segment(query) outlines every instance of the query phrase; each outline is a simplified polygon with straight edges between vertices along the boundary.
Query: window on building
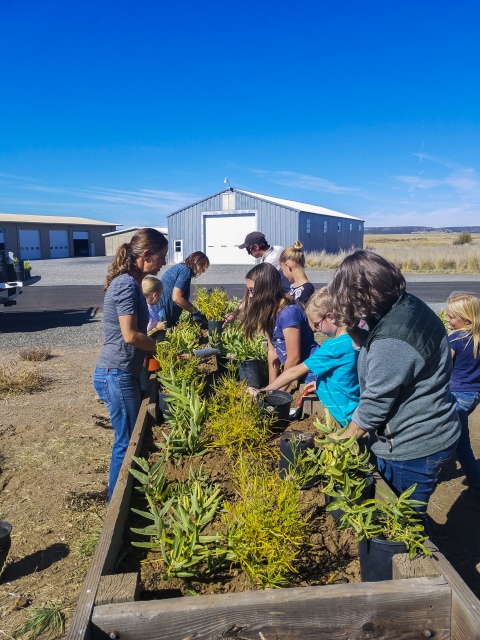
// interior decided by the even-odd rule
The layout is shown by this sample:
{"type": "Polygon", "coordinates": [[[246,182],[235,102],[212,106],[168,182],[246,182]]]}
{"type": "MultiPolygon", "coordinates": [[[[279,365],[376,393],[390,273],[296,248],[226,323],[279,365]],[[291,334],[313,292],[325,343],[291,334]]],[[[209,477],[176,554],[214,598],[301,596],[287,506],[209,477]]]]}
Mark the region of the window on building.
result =
{"type": "Polygon", "coordinates": [[[350,223],[349,228],[350,231],[354,230],[353,229],[353,223],[350,223]]]}
{"type": "Polygon", "coordinates": [[[174,243],[174,251],[177,252],[181,252],[182,250],[182,240],[175,240],[174,243]]]}
{"type": "Polygon", "coordinates": [[[360,223],[359,225],[359,231],[363,230],[362,229],[362,225],[360,223]]]}
{"type": "Polygon", "coordinates": [[[230,193],[226,193],[222,194],[222,210],[224,211],[228,211],[235,210],[236,208],[236,194],[233,192],[228,192],[230,193]]]}
{"type": "Polygon", "coordinates": [[[306,221],[306,232],[308,235],[311,231],[311,222],[310,218],[307,218],[306,221]]]}
{"type": "Polygon", "coordinates": [[[328,222],[326,221],[324,221],[324,233],[327,233],[328,229],[328,222]]]}
{"type": "Polygon", "coordinates": [[[338,222],[337,225],[338,233],[342,232],[341,231],[341,222],[338,222]]]}

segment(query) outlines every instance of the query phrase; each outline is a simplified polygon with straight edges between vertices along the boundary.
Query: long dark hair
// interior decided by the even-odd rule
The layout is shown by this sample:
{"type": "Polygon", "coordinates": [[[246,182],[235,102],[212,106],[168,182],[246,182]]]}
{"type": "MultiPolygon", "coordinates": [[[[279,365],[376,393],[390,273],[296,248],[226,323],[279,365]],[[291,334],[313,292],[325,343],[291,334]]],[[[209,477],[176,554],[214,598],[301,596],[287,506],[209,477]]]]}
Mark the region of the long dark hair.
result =
{"type": "Polygon", "coordinates": [[[241,319],[247,338],[252,338],[254,334],[259,332],[269,335],[273,334],[276,318],[280,310],[285,306],[294,303],[293,299],[283,291],[279,272],[272,264],[264,262],[254,267],[246,274],[246,278],[255,282],[254,293],[251,297],[248,291],[244,299],[241,319]]]}
{"type": "Polygon", "coordinates": [[[383,317],[397,300],[406,287],[405,279],[397,267],[374,252],[363,250],[357,250],[343,261],[337,269],[328,287],[333,303],[333,314],[337,323],[345,325],[349,328],[354,328],[363,318],[371,328],[383,317]]]}
{"type": "Polygon", "coordinates": [[[113,261],[109,266],[106,279],[104,286],[104,291],[106,291],[114,278],[122,274],[127,273],[135,278],[139,278],[141,274],[140,270],[137,266],[136,261],[145,250],[152,254],[158,253],[168,245],[168,240],[162,233],[152,228],[141,228],[134,234],[129,243],[122,244],[117,250],[113,261]]]}

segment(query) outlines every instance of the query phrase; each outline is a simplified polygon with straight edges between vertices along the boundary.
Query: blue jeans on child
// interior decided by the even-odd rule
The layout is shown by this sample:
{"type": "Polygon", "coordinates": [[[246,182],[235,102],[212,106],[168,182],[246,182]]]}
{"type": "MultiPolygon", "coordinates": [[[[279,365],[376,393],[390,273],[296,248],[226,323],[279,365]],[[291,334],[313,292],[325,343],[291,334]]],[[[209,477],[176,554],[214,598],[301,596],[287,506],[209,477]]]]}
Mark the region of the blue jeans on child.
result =
{"type": "Polygon", "coordinates": [[[466,477],[467,482],[470,487],[480,489],[480,468],[477,462],[471,446],[468,424],[468,417],[480,402],[480,392],[451,392],[457,402],[456,407],[461,423],[461,432],[456,453],[457,458],[466,477]]]}
{"type": "Polygon", "coordinates": [[[110,467],[108,487],[108,500],[110,501],[125,455],[134,427],[141,404],[141,393],[139,381],[131,374],[118,369],[97,367],[94,372],[93,381],[94,387],[99,397],[104,403],[109,413],[115,437],[112,452],[110,467]]]}
{"type": "MultiPolygon", "coordinates": [[[[393,461],[377,457],[377,466],[379,473],[398,495],[416,483],[417,487],[409,499],[418,500],[427,503],[435,488],[436,481],[441,468],[453,455],[457,447],[458,440],[447,449],[431,455],[417,459],[402,461],[393,461]]],[[[422,518],[425,529],[428,535],[428,523],[426,515],[426,505],[417,509],[422,518]]]]}

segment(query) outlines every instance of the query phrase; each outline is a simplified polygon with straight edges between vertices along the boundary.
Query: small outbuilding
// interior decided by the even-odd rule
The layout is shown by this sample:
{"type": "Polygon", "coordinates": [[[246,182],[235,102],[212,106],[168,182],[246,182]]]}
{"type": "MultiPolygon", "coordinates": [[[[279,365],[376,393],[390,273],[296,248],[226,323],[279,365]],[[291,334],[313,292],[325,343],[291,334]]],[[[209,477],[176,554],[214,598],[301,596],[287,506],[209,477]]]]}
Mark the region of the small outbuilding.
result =
{"type": "Polygon", "coordinates": [[[204,251],[212,264],[252,264],[256,261],[244,251],[238,248],[250,231],[262,231],[271,245],[291,246],[296,239],[303,243],[305,251],[325,251],[333,253],[353,247],[363,247],[364,223],[362,219],[315,205],[251,192],[233,188],[229,188],[168,215],[169,262],[182,262],[191,252],[199,250],[204,251]]]}
{"type": "MultiPolygon", "coordinates": [[[[135,233],[142,227],[137,226],[135,227],[131,227],[124,229],[113,231],[103,234],[105,241],[105,251],[107,256],[113,256],[121,245],[129,242],[135,233]]],[[[168,232],[168,227],[152,227],[167,236],[168,232]]],[[[150,225],[144,225],[150,227],[150,225]]]]}
{"type": "Polygon", "coordinates": [[[0,213],[0,249],[4,249],[23,260],[34,260],[56,258],[99,256],[105,256],[105,242],[103,234],[116,229],[118,225],[114,223],[75,217],[54,216],[0,213]]]}

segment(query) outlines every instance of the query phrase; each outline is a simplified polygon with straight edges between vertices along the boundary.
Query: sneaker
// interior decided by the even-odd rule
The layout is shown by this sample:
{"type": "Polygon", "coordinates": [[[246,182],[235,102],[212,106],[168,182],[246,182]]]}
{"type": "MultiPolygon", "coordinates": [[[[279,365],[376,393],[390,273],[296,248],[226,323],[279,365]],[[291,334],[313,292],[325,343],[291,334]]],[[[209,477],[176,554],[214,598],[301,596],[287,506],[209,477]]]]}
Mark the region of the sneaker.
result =
{"type": "Polygon", "coordinates": [[[469,487],[467,491],[462,492],[461,496],[461,500],[464,505],[478,509],[480,512],[480,488],[475,488],[469,487]]]}

